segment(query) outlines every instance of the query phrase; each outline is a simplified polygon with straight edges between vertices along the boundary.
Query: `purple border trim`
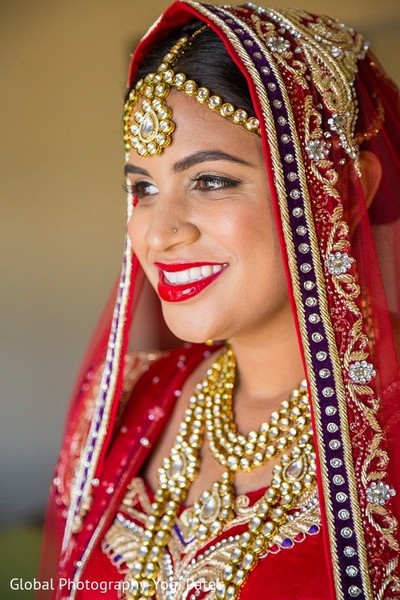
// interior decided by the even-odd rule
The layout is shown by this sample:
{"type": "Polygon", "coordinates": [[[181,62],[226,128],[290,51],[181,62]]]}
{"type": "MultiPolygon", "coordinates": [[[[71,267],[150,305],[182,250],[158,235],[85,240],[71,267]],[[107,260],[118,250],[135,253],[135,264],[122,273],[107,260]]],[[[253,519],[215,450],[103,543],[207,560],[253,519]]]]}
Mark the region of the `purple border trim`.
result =
{"type": "Polygon", "coordinates": [[[90,434],[88,441],[87,452],[85,456],[85,464],[82,476],[82,481],[79,490],[78,496],[82,496],[92,462],[95,446],[98,442],[99,434],[107,402],[107,398],[111,379],[111,375],[114,369],[114,361],[120,357],[116,351],[117,341],[121,318],[121,305],[126,285],[127,265],[127,256],[125,251],[123,259],[123,263],[120,281],[114,311],[104,370],[103,374],[98,398],[95,418],[92,423],[90,434]]]}
{"type": "Polygon", "coordinates": [[[63,545],[64,549],[72,533],[79,522],[82,515],[82,510],[89,499],[92,487],[92,480],[95,475],[99,454],[99,447],[103,442],[106,432],[104,428],[107,424],[105,411],[110,403],[110,385],[112,375],[116,370],[120,356],[120,334],[124,324],[123,304],[125,293],[129,280],[128,258],[130,253],[130,247],[127,239],[124,253],[121,273],[113,315],[104,369],[101,380],[99,393],[96,403],[96,409],[91,424],[88,437],[78,473],[78,481],[74,487],[73,496],[67,521],[63,545]]]}
{"type": "MultiPolygon", "coordinates": [[[[337,547],[337,560],[340,574],[343,599],[367,598],[363,586],[357,541],[350,499],[349,483],[345,466],[344,452],[340,434],[341,428],[336,390],[327,338],[321,316],[318,295],[316,274],[311,251],[311,243],[305,215],[305,200],[301,192],[298,164],[296,158],[296,148],[294,143],[287,109],[280,87],[280,82],[275,76],[265,56],[265,48],[249,35],[239,20],[223,9],[209,5],[204,5],[209,11],[222,20],[232,31],[254,65],[265,88],[273,113],[281,163],[283,167],[290,226],[292,233],[307,334],[321,415],[322,443],[325,449],[327,480],[329,491],[328,503],[332,505],[332,519],[337,547]]],[[[252,10],[257,10],[261,18],[268,14],[267,10],[251,6],[252,10]]]]}

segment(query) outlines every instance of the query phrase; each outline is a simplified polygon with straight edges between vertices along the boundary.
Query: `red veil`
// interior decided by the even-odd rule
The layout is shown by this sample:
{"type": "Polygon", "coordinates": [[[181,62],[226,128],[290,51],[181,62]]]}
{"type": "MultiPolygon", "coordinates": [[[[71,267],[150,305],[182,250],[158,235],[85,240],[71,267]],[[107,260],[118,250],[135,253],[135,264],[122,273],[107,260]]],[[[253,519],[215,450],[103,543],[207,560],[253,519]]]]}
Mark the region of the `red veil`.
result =
{"type": "MultiPolygon", "coordinates": [[[[400,245],[395,243],[400,234],[399,103],[398,91],[385,74],[360,35],[336,21],[310,15],[302,11],[261,9],[251,3],[238,7],[217,7],[188,0],[178,0],[165,12],[140,43],[132,61],[129,83],[147,50],[194,17],[204,20],[224,42],[227,51],[247,79],[256,114],[260,122],[265,157],[292,305],[310,391],[319,468],[318,481],[326,551],[331,573],[331,587],[326,598],[400,598],[399,569],[400,466],[400,388],[398,358],[400,339],[400,245]],[[365,160],[374,162],[376,177],[374,198],[366,195],[359,174],[365,160]]],[[[42,579],[56,571],[51,565],[60,562],[60,576],[77,577],[90,552],[93,534],[85,529],[85,521],[96,510],[100,529],[104,512],[92,499],[94,486],[101,477],[122,390],[124,358],[128,347],[162,347],[164,326],[155,300],[150,300],[141,270],[127,240],[120,281],[101,320],[83,366],[71,409],[50,503],[42,579]],[[96,405],[87,413],[83,394],[104,362],[96,405]]],[[[116,491],[126,485],[123,474],[114,476],[116,491]]]]}

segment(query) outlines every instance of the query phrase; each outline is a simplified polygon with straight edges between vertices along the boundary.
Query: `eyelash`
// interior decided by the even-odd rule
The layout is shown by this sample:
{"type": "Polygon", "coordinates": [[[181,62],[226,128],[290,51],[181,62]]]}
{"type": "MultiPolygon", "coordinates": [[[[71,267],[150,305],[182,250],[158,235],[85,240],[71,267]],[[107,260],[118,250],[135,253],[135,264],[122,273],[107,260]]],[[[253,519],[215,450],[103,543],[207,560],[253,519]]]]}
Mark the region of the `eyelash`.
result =
{"type": "MultiPolygon", "coordinates": [[[[204,192],[209,192],[218,191],[222,189],[231,189],[236,187],[241,183],[237,180],[217,175],[204,175],[206,174],[191,178],[190,179],[192,183],[196,184],[194,189],[204,192]],[[215,186],[216,181],[217,185],[215,186]]],[[[134,183],[123,183],[123,187],[126,192],[131,194],[138,199],[142,199],[152,195],[145,192],[146,188],[155,185],[146,181],[140,180],[134,183]]]]}
{"type": "Polygon", "coordinates": [[[144,193],[144,187],[154,185],[149,182],[143,181],[139,181],[134,183],[129,183],[123,182],[123,188],[127,193],[131,194],[138,199],[153,195],[144,193]]]}
{"type": "Polygon", "coordinates": [[[233,188],[238,186],[240,182],[237,180],[221,176],[215,175],[200,175],[190,180],[194,183],[201,184],[201,185],[196,186],[196,188],[206,192],[229,188],[233,188]],[[218,182],[218,186],[214,187],[212,186],[208,187],[205,185],[213,182],[218,182]]]}

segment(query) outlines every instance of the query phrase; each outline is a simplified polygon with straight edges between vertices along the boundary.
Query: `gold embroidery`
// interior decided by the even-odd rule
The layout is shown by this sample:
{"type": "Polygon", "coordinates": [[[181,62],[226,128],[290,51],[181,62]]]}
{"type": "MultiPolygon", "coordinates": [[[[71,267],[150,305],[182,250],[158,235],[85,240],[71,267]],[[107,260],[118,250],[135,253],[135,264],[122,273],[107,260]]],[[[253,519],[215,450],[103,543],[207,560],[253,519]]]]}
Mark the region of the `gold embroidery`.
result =
{"type": "MultiPolygon", "coordinates": [[[[338,174],[334,169],[331,161],[324,159],[316,161],[311,161],[310,168],[312,173],[320,183],[322,183],[324,192],[334,198],[339,199],[339,194],[335,187],[334,187],[338,180],[338,174]]],[[[309,94],[305,100],[304,106],[305,112],[305,147],[309,147],[309,143],[323,138],[323,131],[321,127],[322,118],[320,113],[313,107],[313,99],[309,94]]]]}
{"type": "MultiPolygon", "coordinates": [[[[236,517],[226,525],[218,542],[214,544],[211,539],[205,542],[195,538],[191,538],[188,523],[191,507],[186,509],[177,519],[167,551],[160,558],[161,567],[156,586],[156,599],[166,600],[173,589],[175,600],[179,600],[196,589],[202,589],[207,594],[203,597],[208,600],[215,600],[215,582],[222,580],[225,567],[230,564],[232,552],[237,546],[236,531],[239,526],[246,525],[255,515],[262,498],[250,506],[245,506],[248,502],[248,496],[240,496],[236,505],[236,517]]],[[[114,522],[104,537],[102,549],[120,574],[125,575],[133,568],[140,545],[148,513],[152,507],[143,480],[137,476],[131,482],[126,493],[114,522]]],[[[314,488],[304,495],[288,523],[282,527],[271,548],[264,554],[263,558],[269,554],[279,552],[284,546],[284,541],[289,539],[292,544],[304,540],[311,526],[320,527],[320,515],[316,489],[314,488]]]]}
{"type": "MultiPolygon", "coordinates": [[[[373,433],[371,443],[364,453],[364,457],[361,469],[362,476],[361,481],[365,490],[372,482],[384,480],[387,475],[386,469],[388,461],[387,453],[382,449],[383,435],[376,415],[379,407],[380,402],[369,385],[355,382],[350,380],[348,384],[349,393],[354,406],[359,414],[359,419],[364,419],[364,425],[358,424],[358,437],[363,436],[368,424],[373,433]]],[[[337,294],[344,302],[347,309],[356,317],[348,334],[348,343],[344,355],[344,369],[349,372],[351,364],[357,361],[365,361],[370,356],[370,342],[363,329],[363,316],[355,300],[361,295],[361,290],[354,276],[350,273],[332,275],[332,281],[337,294]]],[[[365,510],[369,521],[386,540],[393,550],[399,551],[399,546],[393,534],[396,529],[396,519],[389,514],[387,507],[374,503],[368,502],[365,510]]],[[[342,207],[338,206],[333,213],[333,224],[327,247],[327,253],[344,252],[349,251],[348,227],[342,220],[342,207]]]]}
{"type": "Polygon", "coordinates": [[[268,10],[269,17],[278,21],[279,26],[286,25],[297,33],[296,42],[303,55],[299,61],[289,43],[279,36],[278,26],[261,20],[257,15],[252,15],[251,20],[253,26],[260,38],[270,45],[274,58],[282,73],[289,75],[294,82],[305,90],[309,88],[306,72],[312,72],[313,83],[317,89],[325,106],[340,120],[342,130],[342,139],[341,144],[351,158],[357,158],[358,148],[355,142],[354,132],[357,115],[357,105],[355,93],[352,84],[357,68],[357,61],[365,57],[368,46],[361,35],[331,19],[323,16],[315,19],[303,11],[292,9],[278,11],[268,10]],[[273,41],[280,40],[279,51],[274,51],[273,41]]]}

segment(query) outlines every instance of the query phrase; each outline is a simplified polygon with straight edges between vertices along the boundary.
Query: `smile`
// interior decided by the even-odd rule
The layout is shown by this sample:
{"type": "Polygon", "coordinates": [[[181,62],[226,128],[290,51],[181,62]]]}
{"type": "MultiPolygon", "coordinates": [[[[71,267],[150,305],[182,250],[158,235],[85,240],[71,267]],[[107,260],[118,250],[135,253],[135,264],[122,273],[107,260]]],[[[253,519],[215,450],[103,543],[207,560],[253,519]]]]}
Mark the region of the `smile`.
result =
{"type": "Polygon", "coordinates": [[[160,275],[158,285],[158,292],[162,300],[170,302],[178,302],[186,300],[193,297],[199,293],[219,277],[228,265],[225,263],[179,263],[173,264],[155,263],[160,271],[160,275]]]}

